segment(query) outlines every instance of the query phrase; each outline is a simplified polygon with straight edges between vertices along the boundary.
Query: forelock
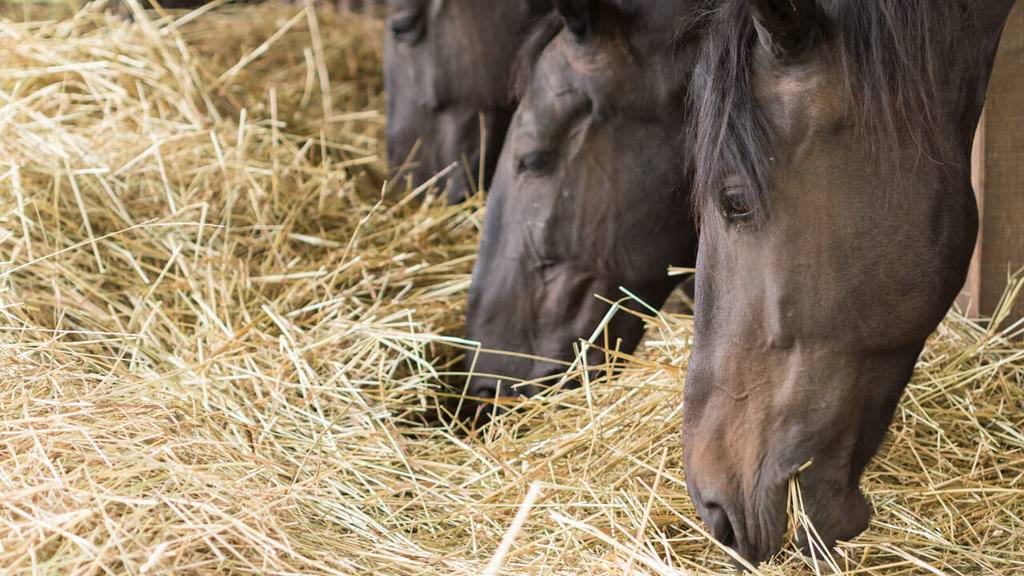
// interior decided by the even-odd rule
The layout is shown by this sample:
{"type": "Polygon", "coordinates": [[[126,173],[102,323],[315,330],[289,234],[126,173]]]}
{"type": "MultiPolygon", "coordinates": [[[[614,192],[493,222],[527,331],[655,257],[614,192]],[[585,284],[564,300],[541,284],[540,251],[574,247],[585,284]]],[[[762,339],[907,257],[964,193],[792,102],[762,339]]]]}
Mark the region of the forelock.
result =
{"type": "MultiPolygon", "coordinates": [[[[970,2],[959,0],[819,0],[824,40],[830,48],[834,66],[841,72],[849,99],[856,104],[859,129],[865,141],[876,143],[874,151],[880,161],[897,156],[891,152],[909,137],[918,145],[923,156],[941,163],[947,159],[942,155],[961,144],[942,122],[950,112],[946,106],[950,81],[958,80],[978,63],[964,56],[973,47],[965,45],[975,25],[970,2]]],[[[716,196],[723,178],[729,174],[744,179],[755,202],[763,206],[768,200],[773,144],[767,121],[755,98],[752,76],[757,37],[747,0],[707,0],[697,25],[704,33],[689,96],[693,120],[690,129],[692,171],[695,179],[695,202],[704,202],[716,196]]]]}

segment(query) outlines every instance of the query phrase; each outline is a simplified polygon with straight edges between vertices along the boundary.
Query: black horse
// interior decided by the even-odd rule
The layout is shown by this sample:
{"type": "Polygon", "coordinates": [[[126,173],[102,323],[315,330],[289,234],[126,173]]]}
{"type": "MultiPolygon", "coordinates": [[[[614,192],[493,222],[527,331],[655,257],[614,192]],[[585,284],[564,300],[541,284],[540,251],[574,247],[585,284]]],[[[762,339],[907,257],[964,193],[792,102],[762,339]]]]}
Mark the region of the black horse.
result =
{"type": "MultiPolygon", "coordinates": [[[[684,31],[696,15],[694,1],[625,2],[565,0],[556,2],[557,11],[537,26],[520,55],[518,81],[521,98],[490,192],[482,241],[470,289],[466,333],[485,350],[468,356],[467,365],[474,373],[468,384],[469,395],[490,398],[534,393],[545,378],[560,373],[573,358],[573,344],[593,333],[609,309],[596,295],[619,300],[622,286],[651,306],[660,307],[678,282],[667,274],[670,265],[691,266],[696,258],[696,232],[690,216],[689,180],[683,158],[686,91],[696,53],[697,37],[684,31]]],[[[642,321],[622,311],[612,317],[597,345],[588,352],[588,366],[605,365],[604,345],[629,354],[644,334],[642,321]]]]}
{"type": "Polygon", "coordinates": [[[451,203],[460,202],[475,189],[488,185],[514,109],[510,78],[516,52],[530,23],[550,10],[550,0],[388,0],[384,60],[384,68],[388,107],[387,145],[389,162],[398,175],[411,174],[419,184],[452,166],[456,167],[441,182],[451,203]]]}
{"type": "Polygon", "coordinates": [[[978,216],[969,176],[972,143],[996,49],[1012,0],[727,0],[712,6],[690,94],[697,215],[701,224],[697,279],[695,340],[685,388],[684,431],[685,464],[690,495],[715,536],[753,563],[768,558],[780,548],[786,527],[787,483],[808,461],[812,464],[799,475],[805,507],[823,546],[854,537],[867,527],[871,511],[858,486],[863,470],[877,450],[925,342],[946,313],[963,284],[976,239],[978,216]]]}

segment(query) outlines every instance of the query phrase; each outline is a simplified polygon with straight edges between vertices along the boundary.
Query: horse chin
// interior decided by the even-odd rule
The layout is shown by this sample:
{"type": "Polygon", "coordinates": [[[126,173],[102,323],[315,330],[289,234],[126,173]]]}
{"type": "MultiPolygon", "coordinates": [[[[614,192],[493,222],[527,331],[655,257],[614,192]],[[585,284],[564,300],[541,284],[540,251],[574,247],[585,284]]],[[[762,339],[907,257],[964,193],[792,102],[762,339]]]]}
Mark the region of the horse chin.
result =
{"type": "Polygon", "coordinates": [[[867,529],[871,515],[871,508],[859,488],[855,486],[843,496],[838,497],[832,494],[825,494],[809,503],[805,500],[809,507],[807,514],[810,518],[813,531],[806,526],[802,524],[797,532],[797,546],[805,556],[816,558],[828,557],[838,541],[850,541],[867,529]]]}
{"type": "Polygon", "coordinates": [[[736,551],[752,564],[767,561],[782,549],[786,535],[788,522],[793,521],[796,525],[796,547],[805,557],[821,559],[833,555],[836,542],[851,540],[867,529],[871,515],[871,509],[858,486],[837,489],[835,485],[827,483],[819,488],[812,484],[803,487],[799,496],[803,507],[793,506],[789,499],[791,492],[787,481],[772,490],[766,497],[762,498],[763,504],[756,520],[748,522],[746,538],[737,542],[736,551]],[[797,514],[794,519],[789,514],[797,514]]]}
{"type": "Polygon", "coordinates": [[[491,172],[486,169],[482,172],[486,182],[482,184],[476,184],[479,173],[475,171],[480,167],[482,153],[478,150],[474,150],[468,156],[465,162],[460,166],[447,178],[446,187],[446,195],[449,205],[457,205],[463,203],[477,191],[473,189],[475,183],[478,187],[488,184],[491,172]],[[467,174],[467,170],[472,171],[467,174]]]}

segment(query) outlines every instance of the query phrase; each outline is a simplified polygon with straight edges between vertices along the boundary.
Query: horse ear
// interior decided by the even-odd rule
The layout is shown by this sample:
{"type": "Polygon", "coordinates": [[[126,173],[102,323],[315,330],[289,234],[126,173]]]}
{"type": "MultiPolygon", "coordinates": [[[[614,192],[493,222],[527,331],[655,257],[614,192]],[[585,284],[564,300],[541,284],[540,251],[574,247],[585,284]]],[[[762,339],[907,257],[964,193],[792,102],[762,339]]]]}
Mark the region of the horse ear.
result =
{"type": "Polygon", "coordinates": [[[751,10],[761,43],[777,57],[794,57],[812,46],[819,36],[821,20],[817,0],[750,0],[751,10]]]}
{"type": "Polygon", "coordinates": [[[587,36],[589,32],[593,31],[597,12],[597,0],[552,0],[555,8],[564,22],[566,27],[578,40],[587,36]]]}

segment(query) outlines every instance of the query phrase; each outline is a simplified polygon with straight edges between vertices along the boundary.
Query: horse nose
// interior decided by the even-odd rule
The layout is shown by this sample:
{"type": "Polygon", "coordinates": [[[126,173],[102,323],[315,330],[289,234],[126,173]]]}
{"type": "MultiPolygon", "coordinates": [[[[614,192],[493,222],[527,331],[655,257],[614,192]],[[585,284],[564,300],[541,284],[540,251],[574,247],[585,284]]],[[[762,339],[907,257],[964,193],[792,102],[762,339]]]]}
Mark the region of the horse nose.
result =
{"type": "MultiPolygon", "coordinates": [[[[698,488],[694,476],[687,476],[688,490],[697,512],[707,527],[711,537],[723,546],[732,550],[740,558],[755,565],[767,556],[751,538],[744,528],[743,520],[750,511],[744,509],[743,498],[731,496],[733,493],[724,486],[715,482],[703,484],[703,488],[698,488]]],[[[746,567],[735,556],[730,556],[730,560],[735,568],[742,570],[746,567]]]]}
{"type": "Polygon", "coordinates": [[[764,543],[758,543],[750,538],[743,530],[742,519],[744,513],[741,508],[731,508],[721,500],[714,500],[697,504],[698,513],[706,525],[712,538],[723,546],[732,550],[735,555],[730,555],[728,560],[737,571],[744,573],[748,571],[750,565],[756,565],[767,558],[776,551],[763,548],[764,543]]]}

